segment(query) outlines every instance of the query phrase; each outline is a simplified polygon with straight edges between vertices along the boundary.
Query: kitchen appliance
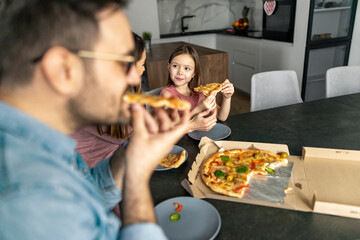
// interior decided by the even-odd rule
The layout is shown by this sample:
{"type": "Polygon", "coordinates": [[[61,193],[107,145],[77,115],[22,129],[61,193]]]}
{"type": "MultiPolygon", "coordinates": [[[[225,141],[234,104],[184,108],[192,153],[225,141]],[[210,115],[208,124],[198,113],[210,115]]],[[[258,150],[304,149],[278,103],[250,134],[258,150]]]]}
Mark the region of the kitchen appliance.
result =
{"type": "Polygon", "coordinates": [[[356,11],[357,0],[311,0],[310,5],[307,39],[305,54],[304,70],[302,88],[302,97],[304,101],[310,101],[325,98],[326,71],[331,68],[341,66],[346,66],[348,63],[352,35],[356,11]]]}
{"type": "Polygon", "coordinates": [[[263,38],[266,39],[280,41],[289,42],[293,42],[294,28],[295,16],[296,4],[296,0],[290,0],[268,1],[264,0],[263,21],[263,38]],[[268,16],[269,12],[268,8],[271,2],[272,2],[275,7],[271,12],[271,15],[268,16]]]}

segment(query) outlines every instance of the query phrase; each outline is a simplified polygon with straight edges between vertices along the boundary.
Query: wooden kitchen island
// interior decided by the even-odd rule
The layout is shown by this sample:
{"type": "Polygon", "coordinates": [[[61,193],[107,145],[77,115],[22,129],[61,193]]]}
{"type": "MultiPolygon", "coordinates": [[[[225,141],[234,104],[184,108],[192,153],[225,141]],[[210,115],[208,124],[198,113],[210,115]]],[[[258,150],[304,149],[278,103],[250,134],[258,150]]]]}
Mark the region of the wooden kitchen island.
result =
{"type": "Polygon", "coordinates": [[[202,78],[201,83],[203,85],[208,83],[217,82],[221,83],[228,78],[228,53],[184,42],[174,42],[170,43],[151,44],[151,50],[147,52],[146,61],[146,68],[148,83],[149,90],[157,88],[166,86],[168,78],[168,60],[171,54],[175,49],[177,47],[181,45],[187,45],[191,46],[195,48],[199,55],[201,68],[201,74],[202,78]]]}

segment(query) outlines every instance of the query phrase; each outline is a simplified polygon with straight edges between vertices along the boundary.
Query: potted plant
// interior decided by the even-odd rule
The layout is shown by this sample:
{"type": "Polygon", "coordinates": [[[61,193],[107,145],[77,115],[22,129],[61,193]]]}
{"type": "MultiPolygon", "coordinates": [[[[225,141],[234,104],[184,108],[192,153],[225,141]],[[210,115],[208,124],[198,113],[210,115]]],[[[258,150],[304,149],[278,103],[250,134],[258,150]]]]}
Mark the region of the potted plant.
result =
{"type": "Polygon", "coordinates": [[[151,40],[152,36],[151,32],[144,31],[142,34],[143,39],[145,44],[145,48],[147,51],[150,50],[151,46],[151,40]]]}

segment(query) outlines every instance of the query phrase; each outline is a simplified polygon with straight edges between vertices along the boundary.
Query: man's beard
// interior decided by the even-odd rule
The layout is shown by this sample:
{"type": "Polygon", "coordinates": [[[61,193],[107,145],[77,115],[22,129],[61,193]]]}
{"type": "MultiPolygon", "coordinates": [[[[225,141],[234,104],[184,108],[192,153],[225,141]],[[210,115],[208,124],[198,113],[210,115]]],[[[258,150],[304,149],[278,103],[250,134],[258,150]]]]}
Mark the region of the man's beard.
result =
{"type": "Polygon", "coordinates": [[[95,96],[96,92],[96,86],[94,86],[95,81],[93,78],[93,74],[90,74],[92,70],[88,69],[85,78],[85,86],[87,86],[82,89],[82,93],[75,98],[69,100],[68,105],[68,114],[69,112],[68,121],[72,125],[72,129],[78,129],[85,126],[96,125],[108,125],[123,124],[127,124],[130,122],[130,118],[121,110],[118,112],[118,116],[113,120],[109,120],[109,118],[100,115],[93,112],[87,111],[87,108],[91,108],[91,106],[86,106],[86,102],[89,98],[88,95],[92,92],[95,96]]]}
{"type": "Polygon", "coordinates": [[[117,119],[114,121],[110,121],[106,118],[100,119],[102,118],[98,116],[100,115],[89,114],[85,111],[84,110],[80,102],[80,105],[77,100],[70,100],[69,103],[68,107],[70,115],[69,120],[72,124],[72,128],[74,129],[78,129],[86,126],[95,125],[107,125],[128,124],[130,123],[130,119],[120,112],[118,115],[117,119]]]}

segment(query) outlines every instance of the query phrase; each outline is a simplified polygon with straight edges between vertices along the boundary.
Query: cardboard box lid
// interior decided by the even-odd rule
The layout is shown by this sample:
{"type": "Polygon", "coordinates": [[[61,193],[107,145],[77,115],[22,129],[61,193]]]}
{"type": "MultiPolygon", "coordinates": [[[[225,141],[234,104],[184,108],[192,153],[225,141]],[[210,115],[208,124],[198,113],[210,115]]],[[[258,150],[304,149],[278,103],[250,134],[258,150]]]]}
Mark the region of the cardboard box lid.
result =
{"type": "Polygon", "coordinates": [[[248,149],[258,149],[276,152],[285,152],[289,153],[287,145],[281,144],[228,141],[214,141],[205,137],[199,143],[200,152],[193,163],[187,179],[182,182],[183,187],[193,196],[199,198],[209,198],[274,207],[303,211],[309,211],[356,218],[360,218],[360,174],[354,174],[360,170],[360,152],[335,149],[325,149],[304,147],[303,152],[303,157],[295,156],[289,156],[288,160],[294,164],[289,186],[292,190],[285,197],[283,203],[276,203],[252,200],[240,199],[219,194],[213,191],[204,184],[200,176],[199,170],[204,159],[207,159],[221,148],[228,150],[237,148],[248,149]]]}
{"type": "Polygon", "coordinates": [[[304,147],[303,149],[304,163],[304,168],[308,184],[314,197],[314,205],[313,210],[314,212],[325,213],[350,217],[360,218],[360,152],[352,150],[331,149],[304,147]]]}

